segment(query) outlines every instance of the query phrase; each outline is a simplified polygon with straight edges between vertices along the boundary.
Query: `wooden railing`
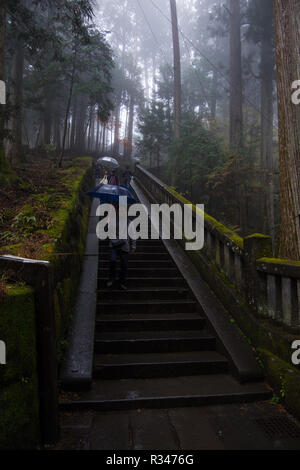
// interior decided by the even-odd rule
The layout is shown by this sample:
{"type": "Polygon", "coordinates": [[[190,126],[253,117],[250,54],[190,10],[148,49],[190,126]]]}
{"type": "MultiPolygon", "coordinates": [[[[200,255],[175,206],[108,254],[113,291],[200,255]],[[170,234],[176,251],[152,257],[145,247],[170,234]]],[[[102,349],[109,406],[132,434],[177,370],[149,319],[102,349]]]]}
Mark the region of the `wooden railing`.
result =
{"type": "MultiPolygon", "coordinates": [[[[241,302],[246,302],[250,308],[259,315],[270,318],[275,322],[294,330],[300,329],[300,261],[295,261],[272,259],[272,242],[270,237],[259,234],[254,234],[244,239],[205,213],[204,229],[205,237],[205,245],[199,254],[206,259],[212,269],[217,270],[222,280],[241,297],[241,302]]],[[[176,203],[182,205],[191,203],[138,164],[136,165],[135,178],[142,190],[146,192],[150,200],[155,203],[172,205],[176,203]]],[[[193,205],[193,214],[196,218],[196,207],[193,205]]]]}

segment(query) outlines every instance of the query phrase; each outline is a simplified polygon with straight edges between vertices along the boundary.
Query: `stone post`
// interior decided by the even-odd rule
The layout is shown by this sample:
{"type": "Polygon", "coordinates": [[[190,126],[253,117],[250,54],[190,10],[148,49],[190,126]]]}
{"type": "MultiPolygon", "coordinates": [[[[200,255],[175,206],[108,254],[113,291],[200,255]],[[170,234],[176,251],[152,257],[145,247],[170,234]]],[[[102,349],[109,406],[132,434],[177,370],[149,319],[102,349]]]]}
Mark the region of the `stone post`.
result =
{"type": "Polygon", "coordinates": [[[266,305],[266,286],[262,279],[264,275],[259,273],[256,268],[256,263],[259,258],[272,257],[272,241],[271,237],[258,234],[247,236],[244,240],[245,271],[245,282],[246,296],[249,306],[258,313],[264,313],[266,305]]]}
{"type": "Polygon", "coordinates": [[[0,256],[0,270],[6,273],[8,279],[16,281],[22,281],[34,287],[35,295],[36,317],[36,327],[37,355],[39,386],[40,417],[41,439],[43,443],[51,444],[57,442],[59,435],[58,398],[57,363],[56,338],[56,330],[53,299],[54,284],[53,277],[53,267],[49,262],[15,257],[8,255],[0,256]]]}

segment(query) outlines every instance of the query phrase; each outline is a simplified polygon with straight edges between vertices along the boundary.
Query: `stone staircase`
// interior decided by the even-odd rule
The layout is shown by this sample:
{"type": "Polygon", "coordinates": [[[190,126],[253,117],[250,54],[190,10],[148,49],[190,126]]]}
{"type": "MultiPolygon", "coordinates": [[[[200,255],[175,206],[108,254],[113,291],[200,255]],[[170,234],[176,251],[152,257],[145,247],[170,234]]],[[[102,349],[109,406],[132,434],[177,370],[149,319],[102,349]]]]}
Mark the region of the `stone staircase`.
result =
{"type": "Polygon", "coordinates": [[[80,393],[78,398],[61,404],[63,408],[105,410],[113,410],[147,408],[166,408],[263,400],[270,397],[270,392],[263,382],[253,382],[242,384],[230,374],[230,359],[222,354],[216,338],[203,312],[162,241],[158,240],[137,241],[137,251],[129,259],[127,291],[120,291],[115,287],[107,289],[109,262],[109,252],[108,243],[100,241],[98,293],[94,345],[93,380],[91,390],[80,393]]]}

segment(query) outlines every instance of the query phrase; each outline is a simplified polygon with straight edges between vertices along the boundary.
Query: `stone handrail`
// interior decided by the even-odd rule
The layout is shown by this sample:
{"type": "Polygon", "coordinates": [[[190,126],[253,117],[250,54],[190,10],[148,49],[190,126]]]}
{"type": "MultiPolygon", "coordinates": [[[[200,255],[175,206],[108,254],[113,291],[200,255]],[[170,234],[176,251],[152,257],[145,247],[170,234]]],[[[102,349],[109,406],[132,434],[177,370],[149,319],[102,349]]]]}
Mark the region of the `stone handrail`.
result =
{"type": "MultiPolygon", "coordinates": [[[[255,234],[243,239],[237,234],[205,213],[204,229],[205,237],[205,244],[201,254],[209,264],[211,269],[216,270],[229,288],[234,289],[240,298],[256,313],[294,330],[300,328],[300,263],[287,260],[272,259],[272,242],[270,237],[259,234],[255,234]]],[[[135,178],[142,190],[146,192],[150,200],[160,204],[166,203],[170,205],[177,203],[181,205],[193,204],[139,165],[135,167],[135,178]]],[[[193,205],[193,213],[195,217],[196,207],[193,205]]]]}
{"type": "Polygon", "coordinates": [[[8,280],[25,282],[34,288],[35,296],[37,357],[39,385],[40,429],[42,443],[47,444],[55,443],[58,439],[59,433],[57,367],[56,338],[56,330],[53,300],[53,268],[50,262],[45,261],[26,259],[8,255],[0,256],[0,272],[5,272],[6,276],[8,280]]]}

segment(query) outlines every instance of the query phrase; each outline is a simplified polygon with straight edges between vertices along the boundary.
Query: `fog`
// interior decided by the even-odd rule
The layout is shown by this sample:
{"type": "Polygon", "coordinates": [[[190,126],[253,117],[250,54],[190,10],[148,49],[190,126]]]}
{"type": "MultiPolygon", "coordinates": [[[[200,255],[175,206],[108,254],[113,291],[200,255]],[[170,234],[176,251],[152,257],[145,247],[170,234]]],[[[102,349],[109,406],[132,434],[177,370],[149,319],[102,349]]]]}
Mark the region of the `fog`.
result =
{"type": "Polygon", "coordinates": [[[123,162],[133,165],[138,157],[145,167],[193,201],[205,204],[209,212],[242,233],[257,231],[271,233],[276,240],[279,223],[278,134],[274,41],[273,0],[176,0],[127,0],[71,1],[60,0],[20,1],[15,7],[9,6],[7,12],[5,75],[11,107],[16,111],[6,118],[7,133],[14,135],[13,139],[5,137],[6,158],[13,164],[37,149],[44,149],[61,167],[65,159],[84,154],[99,158],[102,154],[119,156],[123,162]]]}

